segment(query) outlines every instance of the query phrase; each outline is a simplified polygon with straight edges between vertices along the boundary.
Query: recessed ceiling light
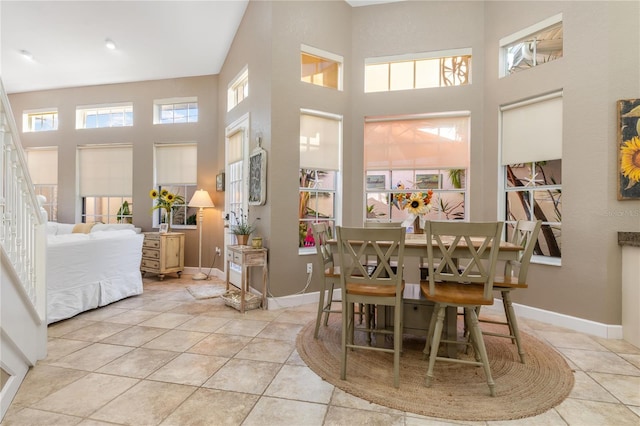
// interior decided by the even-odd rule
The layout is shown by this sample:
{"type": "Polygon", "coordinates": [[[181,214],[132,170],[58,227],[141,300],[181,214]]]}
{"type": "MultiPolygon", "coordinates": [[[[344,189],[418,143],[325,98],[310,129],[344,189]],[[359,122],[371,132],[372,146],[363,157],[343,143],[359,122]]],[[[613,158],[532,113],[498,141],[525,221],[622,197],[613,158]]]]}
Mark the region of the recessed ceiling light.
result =
{"type": "Polygon", "coordinates": [[[23,49],[18,52],[25,58],[29,60],[33,60],[33,55],[28,51],[23,49]]]}
{"type": "Polygon", "coordinates": [[[116,49],[116,45],[114,41],[109,38],[106,38],[105,41],[105,45],[108,49],[113,50],[115,50],[116,49]]]}

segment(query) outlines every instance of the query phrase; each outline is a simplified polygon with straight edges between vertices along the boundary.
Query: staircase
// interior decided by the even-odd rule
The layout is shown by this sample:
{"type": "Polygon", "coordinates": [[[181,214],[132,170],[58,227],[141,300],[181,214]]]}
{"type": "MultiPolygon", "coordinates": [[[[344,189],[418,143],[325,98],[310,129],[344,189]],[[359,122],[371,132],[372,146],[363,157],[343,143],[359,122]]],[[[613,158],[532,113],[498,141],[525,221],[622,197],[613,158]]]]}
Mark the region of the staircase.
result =
{"type": "Polygon", "coordinates": [[[26,165],[25,158],[7,96],[0,78],[0,421],[4,416],[28,370],[46,356],[47,340],[45,266],[46,254],[45,217],[41,212],[26,165]]]}

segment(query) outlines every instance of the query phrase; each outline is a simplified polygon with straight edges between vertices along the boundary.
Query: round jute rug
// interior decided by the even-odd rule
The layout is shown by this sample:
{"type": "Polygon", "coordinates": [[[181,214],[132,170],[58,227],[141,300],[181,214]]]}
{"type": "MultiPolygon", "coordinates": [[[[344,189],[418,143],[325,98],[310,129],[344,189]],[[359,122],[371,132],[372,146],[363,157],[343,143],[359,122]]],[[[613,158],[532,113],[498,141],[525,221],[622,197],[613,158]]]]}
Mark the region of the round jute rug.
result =
{"type": "MultiPolygon", "coordinates": [[[[569,395],[574,383],[573,372],[563,358],[554,349],[530,335],[520,332],[527,358],[525,364],[520,363],[516,347],[510,340],[486,335],[484,338],[496,387],[496,397],[490,396],[484,373],[481,367],[443,362],[436,362],[431,388],[424,385],[428,361],[423,358],[424,337],[405,335],[403,341],[403,350],[400,361],[400,389],[393,388],[393,354],[358,349],[348,352],[346,380],[340,380],[340,355],[341,321],[339,316],[333,315],[327,327],[322,326],[317,340],[313,338],[315,320],[309,323],[298,333],[296,345],[301,357],[313,371],[323,379],[346,392],[371,402],[392,408],[428,416],[454,420],[477,421],[518,419],[541,414],[562,402],[569,395]]],[[[469,350],[469,355],[462,353],[464,345],[460,345],[459,357],[473,357],[473,351],[469,350]]],[[[497,326],[488,324],[482,324],[483,330],[497,326]]],[[[356,332],[356,338],[365,334],[356,332]]]]}

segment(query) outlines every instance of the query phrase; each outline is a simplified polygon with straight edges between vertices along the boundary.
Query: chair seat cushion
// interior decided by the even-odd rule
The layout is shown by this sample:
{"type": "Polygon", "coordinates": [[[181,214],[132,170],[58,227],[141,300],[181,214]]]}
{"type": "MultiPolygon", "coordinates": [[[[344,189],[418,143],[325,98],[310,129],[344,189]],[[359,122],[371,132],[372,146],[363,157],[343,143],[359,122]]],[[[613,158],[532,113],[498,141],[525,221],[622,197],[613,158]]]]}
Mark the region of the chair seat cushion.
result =
{"type": "Polygon", "coordinates": [[[512,276],[496,276],[493,283],[494,288],[498,287],[515,288],[528,288],[527,283],[519,282],[518,277],[512,276]]]}
{"type": "MultiPolygon", "coordinates": [[[[346,283],[346,290],[348,294],[366,296],[390,297],[395,296],[395,286],[391,285],[370,285],[355,283],[346,283]]],[[[403,281],[401,293],[404,291],[405,284],[403,281]]]]}
{"type": "Polygon", "coordinates": [[[438,303],[444,303],[460,305],[471,305],[475,306],[484,305],[493,305],[493,299],[489,300],[484,299],[483,293],[484,287],[481,285],[453,283],[436,283],[434,294],[429,293],[429,281],[420,281],[421,290],[426,299],[438,303]]]}

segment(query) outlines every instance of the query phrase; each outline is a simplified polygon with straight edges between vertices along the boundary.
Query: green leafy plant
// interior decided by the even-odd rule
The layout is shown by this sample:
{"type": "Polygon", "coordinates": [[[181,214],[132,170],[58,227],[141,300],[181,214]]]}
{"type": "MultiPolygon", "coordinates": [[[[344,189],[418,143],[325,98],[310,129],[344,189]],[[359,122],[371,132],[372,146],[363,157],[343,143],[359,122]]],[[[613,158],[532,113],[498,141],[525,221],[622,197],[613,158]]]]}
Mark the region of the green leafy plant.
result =
{"type": "Polygon", "coordinates": [[[120,207],[117,213],[116,218],[118,223],[132,223],[131,211],[129,203],[125,200],[120,207]]]}
{"type": "Polygon", "coordinates": [[[240,209],[240,214],[236,214],[235,212],[230,212],[233,216],[232,222],[235,222],[230,227],[231,232],[236,235],[249,235],[255,231],[256,227],[255,222],[260,219],[258,218],[252,222],[249,222],[248,218],[248,214],[244,214],[242,209],[240,209]]]}

